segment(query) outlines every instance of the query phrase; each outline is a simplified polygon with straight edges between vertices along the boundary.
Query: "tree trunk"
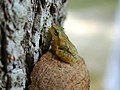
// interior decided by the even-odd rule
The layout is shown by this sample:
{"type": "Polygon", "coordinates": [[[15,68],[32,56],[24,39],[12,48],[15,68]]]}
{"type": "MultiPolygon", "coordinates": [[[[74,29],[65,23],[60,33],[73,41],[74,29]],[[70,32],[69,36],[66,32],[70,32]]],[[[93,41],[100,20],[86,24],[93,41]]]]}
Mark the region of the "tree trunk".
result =
{"type": "Polygon", "coordinates": [[[65,6],[67,1],[65,0],[0,0],[0,48],[0,90],[20,90],[27,89],[27,88],[31,81],[30,80],[30,74],[34,65],[39,59],[48,49],[50,44],[49,43],[49,37],[47,33],[49,27],[54,24],[62,25],[66,16],[65,6]]]}

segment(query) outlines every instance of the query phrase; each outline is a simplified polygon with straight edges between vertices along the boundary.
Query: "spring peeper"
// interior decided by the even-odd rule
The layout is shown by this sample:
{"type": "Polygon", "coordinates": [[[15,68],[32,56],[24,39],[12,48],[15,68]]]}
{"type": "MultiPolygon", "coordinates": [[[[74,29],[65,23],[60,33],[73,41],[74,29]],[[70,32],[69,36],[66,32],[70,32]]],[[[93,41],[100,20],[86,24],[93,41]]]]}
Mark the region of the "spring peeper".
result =
{"type": "Polygon", "coordinates": [[[59,59],[70,64],[74,63],[79,60],[79,57],[78,52],[76,48],[69,39],[67,35],[65,34],[64,29],[65,28],[61,28],[63,27],[56,25],[54,25],[50,27],[49,30],[49,31],[51,35],[51,50],[53,53],[54,54],[59,58],[61,58],[59,59]]]}

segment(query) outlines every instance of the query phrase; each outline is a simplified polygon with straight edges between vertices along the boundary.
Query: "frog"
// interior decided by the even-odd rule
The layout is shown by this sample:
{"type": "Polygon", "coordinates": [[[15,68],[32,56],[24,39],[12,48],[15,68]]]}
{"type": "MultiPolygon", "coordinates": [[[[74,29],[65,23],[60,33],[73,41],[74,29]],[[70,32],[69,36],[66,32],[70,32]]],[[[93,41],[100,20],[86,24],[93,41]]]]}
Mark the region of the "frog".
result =
{"type": "Polygon", "coordinates": [[[64,30],[64,28],[58,25],[53,25],[49,28],[48,32],[50,33],[51,37],[51,46],[50,51],[55,55],[61,60],[66,63],[71,64],[72,64],[78,61],[80,58],[78,54],[78,52],[74,44],[73,44],[65,33],[64,30]]]}

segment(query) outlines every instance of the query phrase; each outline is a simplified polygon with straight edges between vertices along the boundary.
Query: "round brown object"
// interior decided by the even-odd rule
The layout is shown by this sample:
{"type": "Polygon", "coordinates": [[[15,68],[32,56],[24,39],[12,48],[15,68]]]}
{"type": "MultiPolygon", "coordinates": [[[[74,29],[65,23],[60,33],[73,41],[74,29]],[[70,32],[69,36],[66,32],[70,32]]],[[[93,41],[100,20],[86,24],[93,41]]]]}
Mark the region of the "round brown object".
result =
{"type": "Polygon", "coordinates": [[[31,74],[31,80],[32,82],[29,87],[29,90],[89,90],[89,84],[90,79],[88,73],[88,71],[85,64],[84,60],[81,57],[79,61],[74,64],[71,65],[67,63],[65,63],[61,61],[50,52],[48,51],[49,52],[45,53],[35,65],[31,74]]]}

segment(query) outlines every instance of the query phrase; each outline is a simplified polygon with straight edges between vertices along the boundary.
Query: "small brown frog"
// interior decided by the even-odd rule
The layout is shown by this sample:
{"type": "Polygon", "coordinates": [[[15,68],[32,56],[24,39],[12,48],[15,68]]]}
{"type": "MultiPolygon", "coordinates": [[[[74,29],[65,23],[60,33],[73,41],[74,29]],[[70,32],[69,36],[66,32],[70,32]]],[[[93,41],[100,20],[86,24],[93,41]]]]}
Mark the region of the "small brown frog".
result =
{"type": "Polygon", "coordinates": [[[51,35],[52,40],[51,43],[51,50],[53,53],[54,54],[63,61],[69,63],[70,64],[74,63],[80,59],[80,57],[79,57],[77,49],[75,47],[69,39],[67,35],[65,34],[64,30],[65,29],[57,25],[53,25],[49,30],[49,31],[51,35]]]}

